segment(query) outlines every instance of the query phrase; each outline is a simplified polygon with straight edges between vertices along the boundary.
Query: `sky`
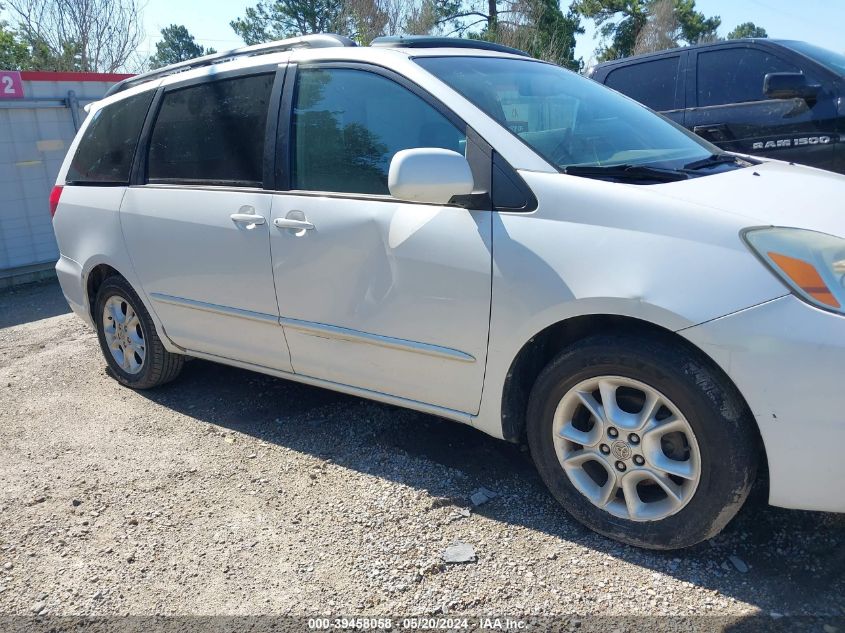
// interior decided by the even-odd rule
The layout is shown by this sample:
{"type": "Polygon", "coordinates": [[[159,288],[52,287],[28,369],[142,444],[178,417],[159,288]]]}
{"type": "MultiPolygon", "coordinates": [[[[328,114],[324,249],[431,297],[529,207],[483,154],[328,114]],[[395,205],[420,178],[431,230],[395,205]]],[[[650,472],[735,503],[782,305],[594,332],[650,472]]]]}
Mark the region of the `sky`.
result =
{"type": "MultiPolygon", "coordinates": [[[[697,9],[708,16],[719,15],[723,19],[719,34],[724,36],[738,24],[751,21],[767,30],[770,37],[803,40],[840,52],[845,52],[845,41],[842,28],[845,23],[845,0],[723,0],[696,0],[697,9]]],[[[153,53],[161,29],[171,24],[185,25],[201,45],[221,50],[237,47],[243,44],[228,25],[230,21],[243,14],[245,8],[254,4],[259,0],[147,0],[143,13],[147,36],[138,51],[144,55],[153,53]]],[[[576,54],[589,63],[598,44],[592,22],[583,20],[587,32],[578,39],[576,54]]],[[[565,7],[570,0],[564,0],[565,7]]]]}

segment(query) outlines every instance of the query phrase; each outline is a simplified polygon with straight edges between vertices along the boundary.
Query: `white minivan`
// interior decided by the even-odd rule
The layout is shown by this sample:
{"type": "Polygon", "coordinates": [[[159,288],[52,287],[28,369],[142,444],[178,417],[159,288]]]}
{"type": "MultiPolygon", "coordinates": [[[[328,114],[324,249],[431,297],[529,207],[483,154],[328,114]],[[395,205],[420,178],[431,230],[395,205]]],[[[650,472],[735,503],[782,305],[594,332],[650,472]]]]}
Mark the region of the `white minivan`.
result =
{"type": "Polygon", "coordinates": [[[382,38],[363,48],[340,36],[314,35],[209,56],[127,79],[92,107],[62,167],[50,201],[61,255],[56,271],[72,310],[94,327],[113,377],[130,388],[151,388],[176,378],[186,357],[199,357],[451,418],[513,443],[525,441],[551,494],[576,518],[602,534],[641,547],[668,549],[689,546],[716,535],[740,509],[759,471],[766,468],[772,505],[845,513],[845,301],[845,177],[786,163],[724,153],[652,111],[586,78],[493,43],[439,38],[382,38]]]}

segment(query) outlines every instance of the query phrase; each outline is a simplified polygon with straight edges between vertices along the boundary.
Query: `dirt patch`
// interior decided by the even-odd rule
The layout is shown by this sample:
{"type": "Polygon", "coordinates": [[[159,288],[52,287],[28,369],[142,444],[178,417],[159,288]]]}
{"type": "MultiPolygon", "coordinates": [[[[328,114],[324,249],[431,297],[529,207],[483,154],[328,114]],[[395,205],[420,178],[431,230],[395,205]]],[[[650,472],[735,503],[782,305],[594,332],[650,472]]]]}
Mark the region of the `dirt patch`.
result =
{"type": "Polygon", "coordinates": [[[152,392],[132,392],[108,377],[94,335],[73,315],[43,317],[56,286],[48,284],[25,296],[33,310],[0,295],[0,310],[16,310],[16,324],[0,332],[0,614],[95,614],[462,614],[749,615],[845,615],[845,516],[786,511],[765,506],[758,493],[716,541],[683,552],[653,553],[622,546],[586,531],[557,506],[540,483],[524,451],[448,421],[203,361],[191,361],[178,381],[152,392]],[[456,542],[471,546],[475,561],[445,564],[443,552],[456,542]],[[469,500],[481,487],[496,494],[479,506],[469,500]]]}

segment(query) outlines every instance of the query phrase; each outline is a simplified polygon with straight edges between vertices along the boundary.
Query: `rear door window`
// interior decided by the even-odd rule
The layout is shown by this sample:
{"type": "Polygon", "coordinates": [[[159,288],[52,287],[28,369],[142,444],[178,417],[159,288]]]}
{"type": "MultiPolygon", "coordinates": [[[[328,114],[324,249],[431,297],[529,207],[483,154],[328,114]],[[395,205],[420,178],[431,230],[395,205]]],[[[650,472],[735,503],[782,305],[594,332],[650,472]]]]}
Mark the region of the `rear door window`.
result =
{"type": "Polygon", "coordinates": [[[170,91],[165,93],[150,139],[147,167],[147,180],[151,183],[212,184],[259,187],[263,182],[263,162],[266,120],[274,75],[270,73],[210,82],[170,91]]]}
{"type": "Polygon", "coordinates": [[[760,101],[766,98],[763,91],[765,74],[783,72],[802,72],[799,68],[767,51],[750,48],[732,48],[697,53],[697,104],[701,107],[760,101]]]}
{"type": "Polygon", "coordinates": [[[128,184],[132,163],[143,124],[154,94],[152,89],[139,94],[125,98],[104,107],[95,112],[81,139],[66,176],[66,184],[128,184]]]}
{"type": "Polygon", "coordinates": [[[605,81],[606,85],[634,99],[656,111],[664,111],[671,110],[676,108],[675,100],[676,88],[679,76],[680,56],[674,56],[657,60],[628,65],[610,72],[605,81]]]}

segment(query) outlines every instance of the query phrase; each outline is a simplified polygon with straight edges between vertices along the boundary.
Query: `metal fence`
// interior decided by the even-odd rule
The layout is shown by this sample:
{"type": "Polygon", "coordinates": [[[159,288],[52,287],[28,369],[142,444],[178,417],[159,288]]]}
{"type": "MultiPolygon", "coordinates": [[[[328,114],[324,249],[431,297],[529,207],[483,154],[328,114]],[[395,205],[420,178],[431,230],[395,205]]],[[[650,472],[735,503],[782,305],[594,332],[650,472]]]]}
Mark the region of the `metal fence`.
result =
{"type": "Polygon", "coordinates": [[[36,280],[52,273],[58,254],[49,211],[49,195],[66,152],[86,114],[83,108],[86,104],[101,98],[112,84],[128,76],[111,74],[38,72],[0,73],[0,287],[36,280]]]}

